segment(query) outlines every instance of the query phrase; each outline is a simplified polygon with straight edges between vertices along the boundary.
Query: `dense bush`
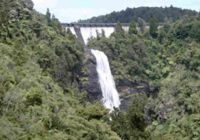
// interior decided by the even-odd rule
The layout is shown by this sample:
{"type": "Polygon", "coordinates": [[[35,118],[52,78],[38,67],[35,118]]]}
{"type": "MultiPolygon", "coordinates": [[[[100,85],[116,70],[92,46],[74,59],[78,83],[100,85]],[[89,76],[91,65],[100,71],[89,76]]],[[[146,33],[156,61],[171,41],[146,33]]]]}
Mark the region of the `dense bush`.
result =
{"type": "Polygon", "coordinates": [[[153,90],[153,94],[146,100],[141,94],[132,97],[133,101],[133,105],[130,107],[128,112],[116,111],[113,115],[113,120],[111,124],[113,130],[117,132],[123,139],[139,139],[166,140],[183,139],[188,140],[195,139],[199,139],[199,104],[200,100],[199,87],[200,89],[199,80],[199,68],[200,64],[199,61],[200,57],[199,52],[199,30],[198,32],[199,17],[185,17],[172,24],[166,23],[163,27],[157,31],[155,30],[148,34],[144,33],[132,34],[135,25],[131,25],[130,32],[128,33],[120,30],[119,25],[109,39],[103,38],[96,40],[94,39],[89,42],[89,46],[95,48],[102,50],[108,55],[111,65],[112,71],[116,80],[122,80],[124,79],[132,81],[146,81],[153,90]],[[150,35],[157,38],[151,38],[150,35]]]}
{"type": "Polygon", "coordinates": [[[152,99],[148,106],[156,113],[151,116],[155,119],[152,124],[149,128],[149,132],[153,132],[152,135],[154,137],[158,137],[168,139],[199,139],[199,130],[197,129],[198,125],[199,109],[199,102],[200,98],[199,89],[200,85],[199,81],[199,77],[197,73],[188,71],[182,67],[177,67],[177,69],[172,73],[164,80],[163,80],[161,85],[161,89],[156,99],[152,99]]]}
{"type": "MultiPolygon", "coordinates": [[[[150,139],[155,140],[172,140],[176,139],[193,140],[198,140],[200,136],[199,124],[200,120],[200,95],[199,91],[200,87],[199,77],[200,67],[199,41],[200,36],[199,27],[199,17],[185,17],[171,24],[165,24],[163,28],[156,30],[154,25],[153,31],[145,32],[137,32],[134,21],[130,26],[129,32],[124,32],[119,22],[114,32],[108,39],[103,36],[96,39],[91,39],[88,45],[91,48],[99,49],[105,52],[109,58],[111,69],[117,82],[121,80],[128,81],[133,83],[146,82],[150,87],[152,93],[149,97],[139,93],[135,95],[128,95],[132,100],[127,112],[116,110],[110,114],[99,102],[93,103],[87,102],[86,93],[79,92],[78,85],[80,80],[78,74],[84,58],[84,53],[81,44],[71,32],[63,29],[58,20],[48,10],[45,16],[40,14],[33,10],[33,3],[29,0],[3,0],[0,4],[0,115],[0,139],[6,139],[10,140],[17,139],[43,139],[98,140],[146,140],[150,139]]],[[[142,28],[145,22],[140,19],[142,28]]]]}
{"type": "Polygon", "coordinates": [[[176,37],[176,38],[184,40],[188,38],[191,38],[197,40],[195,41],[200,41],[199,39],[200,37],[200,33],[199,29],[200,25],[200,18],[198,17],[184,17],[184,18],[178,21],[174,24],[174,29],[172,31],[173,36],[171,37],[176,37]]]}
{"type": "Polygon", "coordinates": [[[117,24],[115,31],[111,36],[109,39],[104,37],[99,40],[95,39],[91,40],[88,45],[89,47],[94,48],[101,50],[106,53],[106,54],[109,58],[110,63],[111,65],[111,69],[116,80],[121,80],[125,79],[135,81],[133,80],[137,80],[139,81],[143,79],[145,82],[146,77],[145,72],[145,68],[148,64],[147,47],[142,40],[137,37],[136,35],[132,34],[131,35],[124,32],[120,24],[117,24]]]}
{"type": "Polygon", "coordinates": [[[109,14],[91,18],[86,20],[82,20],[79,22],[86,23],[117,23],[115,22],[129,23],[133,20],[137,21],[140,18],[144,19],[147,23],[152,17],[153,16],[158,19],[159,22],[166,22],[166,20],[170,21],[174,21],[186,15],[188,15],[192,16],[199,14],[195,11],[184,9],[178,8],[171,6],[169,7],[164,7],[166,8],[158,7],[146,7],[130,8],[125,9],[127,10],[118,11],[120,12],[115,12],[115,11],[109,14]]]}
{"type": "Polygon", "coordinates": [[[147,98],[145,95],[139,94],[133,96],[131,103],[127,112],[125,112],[117,111],[112,114],[112,117],[111,128],[120,135],[122,139],[127,140],[138,140],[143,139],[147,140],[149,136],[150,135],[146,132],[145,131],[147,124],[145,120],[145,106],[147,102],[147,98]]]}
{"type": "Polygon", "coordinates": [[[98,103],[94,105],[86,102],[85,93],[82,93],[77,89],[78,79],[77,73],[82,62],[84,53],[82,47],[74,35],[62,28],[59,22],[54,16],[42,15],[32,10],[31,1],[27,0],[19,0],[15,1],[1,1],[0,17],[6,16],[0,20],[0,94],[0,139],[2,140],[25,139],[43,139],[52,140],[56,139],[85,140],[103,139],[108,140],[120,140],[117,134],[111,130],[111,128],[106,122],[108,112],[98,103]],[[11,12],[16,12],[16,17],[9,17],[11,12]],[[8,15],[4,15],[5,11],[8,15]]]}

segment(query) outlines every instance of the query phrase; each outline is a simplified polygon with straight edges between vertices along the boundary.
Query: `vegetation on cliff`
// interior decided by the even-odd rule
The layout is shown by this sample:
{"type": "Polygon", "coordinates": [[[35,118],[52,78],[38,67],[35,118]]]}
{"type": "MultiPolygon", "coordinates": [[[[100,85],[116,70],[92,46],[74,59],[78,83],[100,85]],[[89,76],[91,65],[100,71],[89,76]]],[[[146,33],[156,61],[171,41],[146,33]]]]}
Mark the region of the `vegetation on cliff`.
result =
{"type": "Polygon", "coordinates": [[[115,32],[108,38],[102,37],[90,40],[88,46],[94,48],[104,51],[107,55],[109,59],[112,72],[117,83],[123,81],[137,83],[145,82],[150,88],[149,93],[145,95],[140,93],[132,95],[126,93],[122,96],[128,96],[131,100],[127,112],[117,110],[110,114],[102,106],[99,102],[95,102],[91,103],[87,101],[87,93],[80,91],[79,87],[85,79],[80,79],[79,74],[82,69],[88,69],[82,67],[84,58],[84,53],[81,44],[71,32],[62,28],[58,20],[47,10],[46,15],[42,15],[33,10],[33,3],[29,0],[2,0],[0,4],[0,139],[4,140],[23,139],[21,140],[33,139],[90,140],[118,140],[122,139],[127,140],[177,140],[181,139],[188,140],[198,140],[200,136],[200,95],[199,91],[200,87],[199,77],[200,67],[200,16],[186,16],[172,23],[165,23],[162,28],[157,29],[157,20],[152,18],[149,31],[143,28],[144,21],[140,19],[139,26],[141,30],[136,30],[136,20],[131,22],[129,32],[125,32],[118,22],[115,32]]]}
{"type": "Polygon", "coordinates": [[[200,57],[199,34],[200,19],[197,15],[196,17],[185,17],[171,24],[166,24],[157,31],[153,25],[149,27],[154,28],[144,32],[133,32],[136,27],[132,25],[127,33],[120,29],[120,24],[117,25],[115,31],[110,38],[104,38],[92,39],[89,43],[89,47],[99,49],[103,51],[108,55],[112,71],[116,81],[124,80],[129,80],[133,82],[145,82],[149,84],[152,90],[148,99],[144,98],[142,94],[138,94],[138,97],[132,96],[133,104],[129,109],[135,111],[121,112],[114,113],[114,119],[112,123],[112,129],[118,133],[123,139],[159,139],[166,140],[183,139],[188,140],[195,139],[199,139],[200,135],[199,128],[199,107],[200,95],[199,91],[200,85],[199,80],[199,71],[200,65],[199,61],[200,57]],[[150,32],[154,29],[153,33],[150,32]]]}
{"type": "Polygon", "coordinates": [[[0,7],[0,81],[0,139],[2,140],[25,139],[45,139],[50,140],[61,139],[65,140],[68,139],[72,140],[83,139],[87,140],[102,139],[120,139],[116,133],[112,131],[110,126],[106,122],[107,111],[99,103],[93,104],[86,102],[85,97],[85,93],[81,93],[78,88],[78,81],[77,73],[82,62],[84,56],[82,47],[75,37],[68,31],[67,33],[61,26],[57,19],[48,12],[47,12],[46,16],[40,14],[33,10],[33,3],[28,0],[2,0],[0,7]]]}

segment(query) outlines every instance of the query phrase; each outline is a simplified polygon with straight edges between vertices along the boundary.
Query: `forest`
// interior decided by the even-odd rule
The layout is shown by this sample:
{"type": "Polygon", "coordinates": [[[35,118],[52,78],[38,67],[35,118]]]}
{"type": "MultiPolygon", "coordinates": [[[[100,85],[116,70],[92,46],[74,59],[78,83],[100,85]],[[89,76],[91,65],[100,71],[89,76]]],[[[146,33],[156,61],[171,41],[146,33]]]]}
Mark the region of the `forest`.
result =
{"type": "Polygon", "coordinates": [[[169,22],[177,20],[184,16],[188,15],[189,16],[194,16],[198,14],[198,12],[194,10],[183,9],[175,7],[172,6],[172,5],[169,7],[144,7],[132,8],[128,8],[124,10],[118,12],[115,11],[109,14],[99,16],[84,20],[79,20],[80,23],[114,23],[118,22],[125,23],[129,23],[133,20],[136,21],[140,21],[141,19],[148,23],[151,18],[153,17],[157,19],[159,23],[169,22]]]}
{"type": "MultiPolygon", "coordinates": [[[[120,95],[120,99],[128,96],[131,100],[126,111],[118,109],[116,109],[111,113],[103,107],[101,101],[89,101],[87,90],[82,90],[80,86],[88,82],[88,78],[81,76],[87,69],[85,52],[81,43],[70,31],[63,28],[57,18],[47,10],[46,15],[42,15],[33,9],[33,2],[30,0],[1,0],[0,3],[0,139],[3,140],[72,140],[199,140],[200,136],[200,43],[200,15],[193,11],[186,11],[186,15],[179,18],[173,17],[172,22],[165,22],[163,16],[158,20],[156,16],[149,19],[150,29],[146,29],[141,25],[139,30],[136,29],[137,23],[137,19],[131,18],[129,31],[125,33],[119,21],[115,28],[115,32],[108,38],[101,36],[89,40],[88,47],[97,49],[103,51],[108,56],[111,68],[114,78],[117,83],[124,80],[136,83],[146,83],[150,89],[148,93],[138,93],[132,94],[124,93],[120,95]],[[163,22],[163,27],[158,29],[158,22],[163,22]]],[[[104,22],[114,22],[108,18],[104,22]]],[[[130,22],[130,20],[125,19],[120,22],[130,22]]]]}

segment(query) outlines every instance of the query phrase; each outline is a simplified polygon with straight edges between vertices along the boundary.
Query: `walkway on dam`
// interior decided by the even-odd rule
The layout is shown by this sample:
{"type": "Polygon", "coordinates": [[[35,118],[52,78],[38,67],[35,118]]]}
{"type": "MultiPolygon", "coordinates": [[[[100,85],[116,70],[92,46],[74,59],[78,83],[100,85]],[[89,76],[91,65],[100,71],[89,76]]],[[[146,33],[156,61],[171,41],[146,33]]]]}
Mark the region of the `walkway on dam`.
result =
{"type": "MultiPolygon", "coordinates": [[[[67,27],[115,27],[117,23],[61,23],[62,26],[67,27]]],[[[122,26],[129,26],[129,23],[121,23],[122,26]]]]}
{"type": "MultiPolygon", "coordinates": [[[[62,23],[60,24],[64,27],[114,27],[118,24],[116,23],[62,23]]],[[[129,27],[130,23],[119,23],[124,27],[129,27]]],[[[163,23],[159,23],[158,27],[162,27],[163,25],[163,23]]],[[[147,27],[149,27],[149,24],[147,23],[144,25],[147,27]]]]}

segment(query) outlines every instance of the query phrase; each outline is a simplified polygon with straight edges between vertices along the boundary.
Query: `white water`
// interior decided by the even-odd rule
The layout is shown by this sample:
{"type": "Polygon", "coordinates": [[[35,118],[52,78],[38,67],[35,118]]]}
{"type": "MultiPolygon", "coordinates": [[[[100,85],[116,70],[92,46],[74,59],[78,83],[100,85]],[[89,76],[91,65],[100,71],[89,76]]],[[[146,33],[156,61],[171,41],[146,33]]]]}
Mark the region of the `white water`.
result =
{"type": "Polygon", "coordinates": [[[97,63],[97,71],[100,85],[103,96],[103,100],[102,100],[105,107],[106,108],[111,110],[111,111],[115,108],[113,107],[118,108],[120,104],[120,102],[118,92],[117,92],[114,80],[112,75],[111,72],[107,56],[102,52],[97,50],[93,50],[93,48],[91,51],[94,56],[95,56],[97,63]]]}
{"type": "MultiPolygon", "coordinates": [[[[105,34],[105,38],[106,36],[107,38],[111,36],[110,35],[114,32],[115,28],[113,27],[80,27],[81,32],[85,43],[86,44],[88,43],[88,39],[92,38],[96,38],[97,36],[97,31],[100,35],[102,33],[102,29],[103,30],[105,34]]],[[[75,30],[74,32],[74,27],[66,27],[69,28],[71,30],[74,35],[76,35],[75,30]]],[[[129,27],[125,27],[124,25],[123,29],[127,32],[128,32],[129,27]]]]}

